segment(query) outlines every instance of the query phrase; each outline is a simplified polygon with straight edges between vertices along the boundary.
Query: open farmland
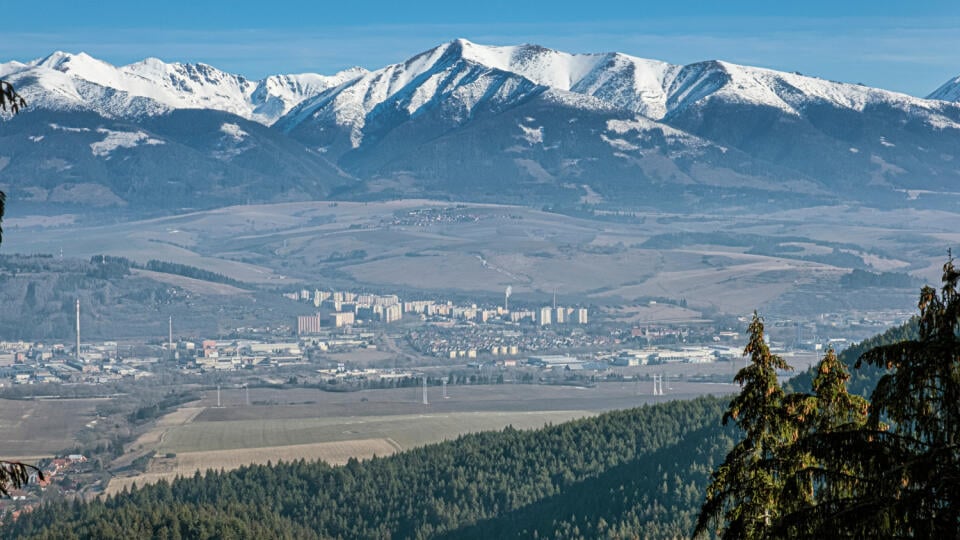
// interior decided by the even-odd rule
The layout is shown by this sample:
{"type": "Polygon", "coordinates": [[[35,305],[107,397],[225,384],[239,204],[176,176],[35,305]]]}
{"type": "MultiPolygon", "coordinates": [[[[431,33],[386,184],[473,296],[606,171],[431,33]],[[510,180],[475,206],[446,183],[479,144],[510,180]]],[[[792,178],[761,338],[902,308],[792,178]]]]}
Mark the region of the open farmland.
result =
{"type": "Polygon", "coordinates": [[[217,470],[230,470],[246,465],[302,459],[309,460],[322,460],[332,465],[343,465],[351,458],[362,459],[389,455],[398,450],[396,443],[383,439],[367,439],[361,440],[259,448],[190,452],[179,453],[171,457],[161,455],[153,460],[147,473],[135,476],[112,478],[105,493],[110,494],[119,492],[125,487],[131,487],[134,483],[141,485],[164,479],[170,480],[179,476],[192,476],[196,471],[217,470]]]}
{"type": "Polygon", "coordinates": [[[606,383],[590,387],[529,385],[449,386],[447,399],[443,399],[440,388],[432,387],[428,390],[429,405],[423,405],[421,387],[350,392],[328,392],[304,388],[283,389],[249,388],[250,405],[246,404],[246,391],[241,388],[222,388],[218,408],[216,390],[206,391],[202,398],[160,419],[154,428],[134,442],[138,455],[151,451],[156,453],[145,474],[113,478],[107,492],[114,492],[127,485],[192,474],[198,470],[229,468],[281,459],[321,459],[337,465],[352,457],[362,459],[450,439],[471,432],[502,429],[508,425],[518,429],[533,429],[607,411],[674,399],[688,399],[705,393],[724,394],[735,390],[733,385],[672,382],[666,396],[652,396],[650,385],[642,382],[606,383]]]}
{"type": "Polygon", "coordinates": [[[391,439],[404,448],[437,442],[471,432],[500,429],[510,424],[521,430],[540,427],[548,423],[557,423],[592,414],[588,411],[571,410],[565,411],[424,413],[425,414],[328,418],[267,418],[256,420],[240,420],[209,422],[194,422],[169,431],[158,449],[158,453],[208,451],[244,448],[288,447],[316,442],[351,441],[373,439],[391,439]]]}
{"type": "Polygon", "coordinates": [[[14,400],[0,399],[0,432],[4,433],[0,440],[0,455],[5,459],[30,459],[51,456],[76,444],[75,434],[91,422],[95,422],[95,408],[100,399],[54,399],[14,400]]]}

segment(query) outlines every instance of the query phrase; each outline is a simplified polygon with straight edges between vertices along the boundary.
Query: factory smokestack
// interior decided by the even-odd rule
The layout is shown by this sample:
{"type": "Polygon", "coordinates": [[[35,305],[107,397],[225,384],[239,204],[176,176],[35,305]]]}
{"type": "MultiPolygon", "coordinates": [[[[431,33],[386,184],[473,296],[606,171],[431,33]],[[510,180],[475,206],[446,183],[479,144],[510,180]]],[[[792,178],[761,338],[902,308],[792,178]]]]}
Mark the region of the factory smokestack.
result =
{"type": "Polygon", "coordinates": [[[75,353],[77,362],[80,362],[81,359],[80,354],[80,344],[81,340],[80,335],[80,302],[79,297],[76,301],[76,346],[75,353]]]}

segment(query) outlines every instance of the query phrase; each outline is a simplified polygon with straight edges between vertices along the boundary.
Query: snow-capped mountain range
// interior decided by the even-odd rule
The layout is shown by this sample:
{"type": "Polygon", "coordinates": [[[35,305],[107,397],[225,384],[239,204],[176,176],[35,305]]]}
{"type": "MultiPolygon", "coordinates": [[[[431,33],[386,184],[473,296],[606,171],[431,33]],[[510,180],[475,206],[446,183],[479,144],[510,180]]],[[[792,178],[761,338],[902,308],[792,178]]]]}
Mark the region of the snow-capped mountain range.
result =
{"type": "MultiPolygon", "coordinates": [[[[310,101],[316,104],[334,104],[331,112],[338,123],[358,123],[377,106],[400,93],[410,114],[441,93],[476,82],[466,76],[470,71],[456,71],[458,63],[483,71],[510,74],[550,89],[595,97],[609,106],[632,111],[655,120],[661,120],[707,99],[720,99],[776,108],[798,116],[809,102],[827,102],[842,108],[859,111],[872,104],[885,103],[905,108],[911,107],[937,114],[938,105],[903,94],[851,84],[839,83],[801,75],[716,61],[703,62],[683,66],[616,53],[594,54],[570,54],[532,45],[495,47],[477,45],[461,39],[425,52],[402,64],[397,64],[363,75],[336,92],[310,101]]],[[[465,100],[478,93],[462,92],[465,100]]]]}
{"type": "Polygon", "coordinates": [[[373,71],[356,68],[331,75],[278,75],[254,82],[203,64],[169,64],[153,58],[118,68],[84,54],[56,53],[33,62],[0,64],[0,78],[10,81],[29,102],[29,111],[7,121],[0,158],[0,182],[24,188],[33,201],[49,202],[59,183],[93,186],[125,204],[143,204],[151,182],[168,182],[170,159],[183,160],[177,181],[182,202],[212,194],[210,205],[250,199],[250,190],[269,199],[323,196],[448,196],[524,202],[532,195],[557,204],[575,203],[586,191],[607,200],[647,203],[655,193],[659,204],[743,202],[760,193],[813,203],[839,198],[888,203],[905,198],[904,193],[960,191],[960,79],[949,81],[925,99],[880,89],[718,61],[679,65],[617,53],[571,54],[532,45],[485,47],[462,39],[446,43],[399,63],[373,71]],[[258,183],[273,181],[282,170],[284,180],[268,190],[258,183]],[[123,179],[132,175],[139,179],[135,190],[123,179]],[[237,185],[223,179],[246,178],[237,185]]]}
{"type": "Polygon", "coordinates": [[[175,109],[211,109],[227,112],[265,124],[271,124],[301,101],[366,73],[362,68],[354,68],[329,76],[314,74],[276,75],[257,81],[250,81],[242,76],[226,73],[206,64],[165,63],[155,57],[125,66],[117,67],[83,53],[71,54],[58,51],[45,58],[23,64],[15,62],[0,65],[0,76],[21,88],[20,92],[37,108],[91,110],[108,117],[133,117],[144,114],[158,114],[175,109]]]}

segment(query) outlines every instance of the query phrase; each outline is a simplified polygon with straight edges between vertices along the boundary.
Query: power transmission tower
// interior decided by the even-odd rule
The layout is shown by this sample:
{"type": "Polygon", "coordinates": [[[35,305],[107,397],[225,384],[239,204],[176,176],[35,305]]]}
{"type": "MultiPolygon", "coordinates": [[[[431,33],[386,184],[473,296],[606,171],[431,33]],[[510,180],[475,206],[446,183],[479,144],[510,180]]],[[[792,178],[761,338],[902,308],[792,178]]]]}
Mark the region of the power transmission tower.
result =
{"type": "Polygon", "coordinates": [[[660,395],[660,396],[664,395],[663,384],[663,375],[652,375],[653,381],[653,395],[660,395]]]}

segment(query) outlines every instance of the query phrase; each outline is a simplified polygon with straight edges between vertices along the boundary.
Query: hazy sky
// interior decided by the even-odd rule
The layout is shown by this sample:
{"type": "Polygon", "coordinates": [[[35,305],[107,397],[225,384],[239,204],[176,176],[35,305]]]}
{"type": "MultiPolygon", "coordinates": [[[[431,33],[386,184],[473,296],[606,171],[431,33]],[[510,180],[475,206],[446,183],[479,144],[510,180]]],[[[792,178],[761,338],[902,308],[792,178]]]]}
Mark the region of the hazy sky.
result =
{"type": "Polygon", "coordinates": [[[718,59],[876,86],[923,96],[960,72],[960,1],[885,1],[808,0],[803,2],[673,0],[656,2],[595,0],[539,2],[524,0],[438,1],[245,1],[223,2],[167,0],[159,3],[128,0],[70,1],[38,1],[21,5],[20,13],[6,12],[0,61],[34,59],[58,50],[84,52],[118,65],[153,56],[168,61],[202,62],[256,79],[272,73],[318,72],[331,73],[356,64],[374,70],[460,36],[481,44],[534,43],[571,52],[615,51],[677,63],[718,59]]]}

